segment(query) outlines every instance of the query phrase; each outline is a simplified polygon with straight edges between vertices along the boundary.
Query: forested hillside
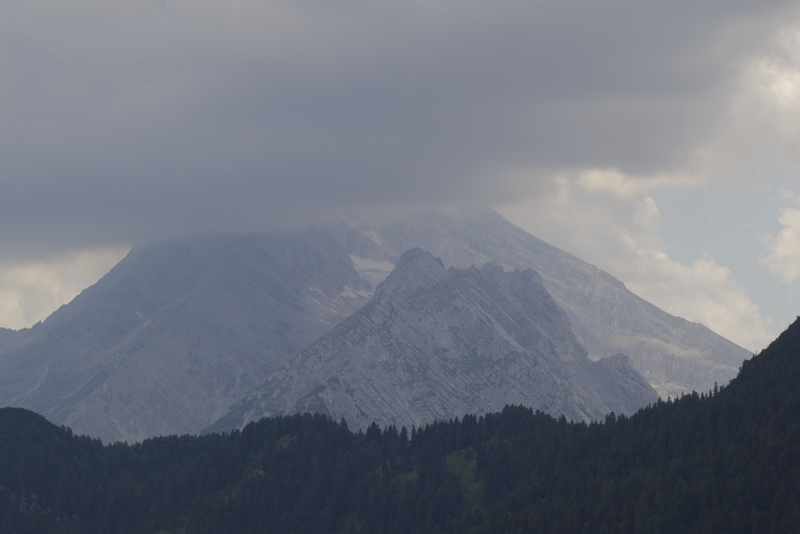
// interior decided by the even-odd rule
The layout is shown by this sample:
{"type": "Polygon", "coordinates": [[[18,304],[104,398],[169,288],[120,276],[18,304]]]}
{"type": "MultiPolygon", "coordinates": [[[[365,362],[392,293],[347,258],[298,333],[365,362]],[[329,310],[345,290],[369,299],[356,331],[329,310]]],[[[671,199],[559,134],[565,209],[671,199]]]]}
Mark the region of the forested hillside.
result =
{"type": "Polygon", "coordinates": [[[390,532],[791,532],[800,528],[800,341],[800,324],[795,323],[764,352],[745,363],[739,376],[726,388],[653,405],[628,418],[610,416],[604,424],[574,424],[520,407],[507,407],[500,413],[433,424],[422,429],[370,428],[363,435],[350,432],[345,425],[316,414],[266,419],[230,434],[155,438],[136,445],[105,445],[52,425],[33,413],[17,409],[0,409],[0,532],[108,533],[390,532]]]}

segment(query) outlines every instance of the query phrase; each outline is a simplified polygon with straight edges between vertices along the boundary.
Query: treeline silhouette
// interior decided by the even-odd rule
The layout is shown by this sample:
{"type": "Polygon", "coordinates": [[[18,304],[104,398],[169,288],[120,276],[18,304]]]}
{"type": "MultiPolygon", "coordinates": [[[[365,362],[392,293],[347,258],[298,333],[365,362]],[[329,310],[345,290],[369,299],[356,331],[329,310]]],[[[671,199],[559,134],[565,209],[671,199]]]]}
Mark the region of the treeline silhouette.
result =
{"type": "Polygon", "coordinates": [[[800,529],[800,325],[796,322],[761,354],[744,363],[740,374],[728,387],[652,405],[629,417],[609,415],[604,423],[572,423],[521,407],[507,407],[499,413],[435,423],[419,429],[369,427],[364,433],[352,433],[345,424],[315,413],[266,419],[227,434],[158,437],[133,445],[106,445],[55,426],[32,412],[12,408],[0,409],[0,532],[5,533],[326,533],[481,533],[504,532],[622,533],[725,532],[729,533],[794,532],[800,529]]]}

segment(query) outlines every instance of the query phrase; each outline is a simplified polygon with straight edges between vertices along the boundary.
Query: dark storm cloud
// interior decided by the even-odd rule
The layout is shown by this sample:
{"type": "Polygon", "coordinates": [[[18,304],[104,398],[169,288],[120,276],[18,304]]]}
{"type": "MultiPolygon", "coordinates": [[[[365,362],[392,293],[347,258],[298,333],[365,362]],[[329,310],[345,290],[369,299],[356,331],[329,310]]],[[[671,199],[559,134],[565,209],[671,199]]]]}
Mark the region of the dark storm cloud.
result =
{"type": "Polygon", "coordinates": [[[695,145],[708,137],[716,126],[743,60],[763,51],[792,6],[781,2],[589,2],[341,2],[334,7],[324,2],[102,2],[84,1],[26,1],[4,7],[0,31],[0,243],[8,250],[126,243],[173,235],[268,229],[355,206],[502,200],[532,185],[503,180],[512,171],[607,167],[642,175],[682,168],[695,145]]]}

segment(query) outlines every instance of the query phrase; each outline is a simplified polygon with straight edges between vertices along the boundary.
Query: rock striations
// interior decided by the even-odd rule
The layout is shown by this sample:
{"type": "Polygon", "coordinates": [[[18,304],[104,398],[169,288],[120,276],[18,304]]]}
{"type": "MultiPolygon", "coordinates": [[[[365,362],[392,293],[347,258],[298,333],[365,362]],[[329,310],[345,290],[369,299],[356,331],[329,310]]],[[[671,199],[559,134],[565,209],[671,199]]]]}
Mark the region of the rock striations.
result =
{"type": "Polygon", "coordinates": [[[509,269],[536,269],[545,287],[569,317],[575,334],[593,361],[620,353],[629,357],[634,365],[664,399],[693,391],[709,391],[715,383],[725,384],[735,376],[743,361],[752,355],[749,351],[716,334],[704,326],[669,314],[632,293],[616,278],[570,254],[550,245],[515,226],[489,208],[473,208],[441,212],[422,211],[395,217],[369,218],[319,229],[341,242],[354,256],[376,261],[396,263],[401,254],[412,247],[420,247],[438,257],[447,265],[462,268],[494,261],[509,269]]]}
{"type": "Polygon", "coordinates": [[[310,411],[326,413],[337,419],[344,417],[350,426],[364,429],[373,421],[381,425],[419,425],[466,414],[501,410],[505,404],[523,404],[574,420],[597,420],[609,412],[631,413],[659,397],[622,355],[593,363],[575,337],[566,314],[553,301],[534,270],[508,272],[492,262],[482,268],[448,269],[428,252],[415,248],[402,255],[394,271],[379,285],[372,300],[277,371],[262,387],[235,405],[211,430],[225,430],[264,416],[310,411]]]}

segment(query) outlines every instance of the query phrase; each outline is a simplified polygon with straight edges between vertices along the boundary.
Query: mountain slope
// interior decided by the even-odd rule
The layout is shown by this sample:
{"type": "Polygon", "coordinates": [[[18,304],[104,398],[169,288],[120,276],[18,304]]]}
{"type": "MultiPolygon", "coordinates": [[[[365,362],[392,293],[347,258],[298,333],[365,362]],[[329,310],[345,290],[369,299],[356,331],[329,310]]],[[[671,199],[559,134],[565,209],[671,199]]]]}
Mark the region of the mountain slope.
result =
{"type": "Polygon", "coordinates": [[[29,333],[25,345],[0,355],[0,403],[31,408],[56,422],[108,441],[122,439],[132,441],[159,434],[196,432],[224,414],[230,405],[266,378],[268,374],[366,302],[372,288],[364,284],[345,253],[313,236],[299,235],[201,239],[153,245],[133,251],[106,276],[29,333]]]}
{"type": "Polygon", "coordinates": [[[506,272],[497,263],[467,270],[449,269],[422,249],[413,249],[402,255],[396,268],[377,289],[371,301],[276,372],[258,391],[244,398],[214,429],[225,430],[264,416],[309,411],[327,413],[335,419],[345,418],[350,426],[365,429],[373,421],[380,425],[417,426],[467,413],[482,413],[499,410],[506,404],[521,404],[575,420],[599,419],[609,412],[631,413],[659,397],[622,357],[591,363],[572,332],[566,315],[557,307],[533,270],[506,272]]]}
{"type": "Polygon", "coordinates": [[[405,215],[361,219],[316,230],[339,241],[353,255],[371,260],[395,263],[403,252],[413,247],[420,247],[438,257],[447,265],[462,268],[494,261],[509,269],[535,269],[555,301],[568,314],[574,333],[593,361],[620,353],[629,357],[637,369],[664,398],[694,391],[709,391],[714,383],[723,384],[735,376],[743,360],[751,356],[750,352],[720,336],[703,326],[671,315],[638,297],[611,275],[521,230],[488,208],[460,209],[448,213],[421,211],[405,215]]]}

